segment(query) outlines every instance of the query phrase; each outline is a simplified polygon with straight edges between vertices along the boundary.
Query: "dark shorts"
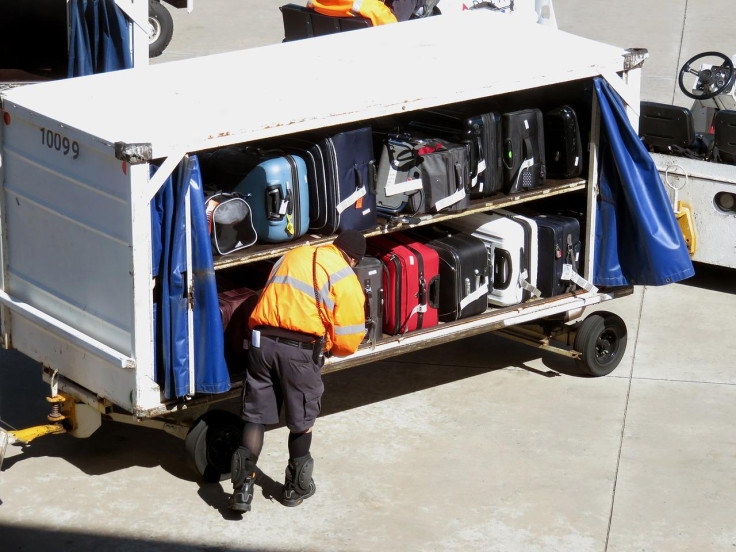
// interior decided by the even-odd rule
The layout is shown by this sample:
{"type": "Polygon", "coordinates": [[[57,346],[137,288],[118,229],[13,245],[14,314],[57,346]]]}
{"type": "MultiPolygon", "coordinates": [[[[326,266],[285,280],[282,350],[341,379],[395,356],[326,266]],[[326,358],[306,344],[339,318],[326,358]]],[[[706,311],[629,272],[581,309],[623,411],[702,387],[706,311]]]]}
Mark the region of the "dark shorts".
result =
{"type": "Polygon", "coordinates": [[[312,351],[277,342],[263,335],[260,340],[260,347],[249,349],[249,359],[243,391],[243,404],[242,417],[247,422],[265,424],[278,424],[282,405],[285,406],[285,418],[287,427],[294,432],[303,432],[312,427],[321,409],[321,399],[324,389],[319,366],[312,360],[312,351]]]}

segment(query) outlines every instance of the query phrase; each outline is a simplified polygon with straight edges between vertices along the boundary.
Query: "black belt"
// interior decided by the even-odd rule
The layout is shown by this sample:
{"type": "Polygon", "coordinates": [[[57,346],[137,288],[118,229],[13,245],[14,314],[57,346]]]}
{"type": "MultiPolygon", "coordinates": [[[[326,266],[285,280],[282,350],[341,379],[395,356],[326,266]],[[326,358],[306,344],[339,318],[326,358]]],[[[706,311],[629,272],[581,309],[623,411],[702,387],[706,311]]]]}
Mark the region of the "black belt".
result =
{"type": "Polygon", "coordinates": [[[261,336],[273,341],[294,347],[302,349],[313,350],[316,342],[303,342],[295,340],[277,336],[261,336]]]}

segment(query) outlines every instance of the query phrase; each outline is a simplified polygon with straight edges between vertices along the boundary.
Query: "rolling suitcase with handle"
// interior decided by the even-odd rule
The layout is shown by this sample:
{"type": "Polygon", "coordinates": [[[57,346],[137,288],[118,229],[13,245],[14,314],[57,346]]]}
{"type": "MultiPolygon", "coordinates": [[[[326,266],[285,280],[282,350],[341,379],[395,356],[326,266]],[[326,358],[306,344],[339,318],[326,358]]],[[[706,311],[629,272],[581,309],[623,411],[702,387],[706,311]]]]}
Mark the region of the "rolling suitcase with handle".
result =
{"type": "Polygon", "coordinates": [[[379,257],[385,266],[384,277],[384,301],[383,332],[391,335],[398,335],[409,331],[436,326],[438,322],[439,290],[440,285],[439,268],[439,258],[437,252],[412,238],[392,234],[372,237],[367,240],[367,250],[371,256],[379,257]]]}
{"type": "Polygon", "coordinates": [[[220,149],[202,157],[202,178],[205,186],[241,194],[250,207],[253,226],[260,242],[274,243],[291,241],[305,234],[309,226],[309,193],[306,164],[300,156],[286,153],[281,150],[263,149],[252,147],[229,147],[220,149]]]}
{"type": "Polygon", "coordinates": [[[438,108],[416,112],[410,126],[441,136],[454,142],[467,144],[469,149],[469,158],[470,180],[469,191],[471,199],[486,197],[501,191],[503,186],[503,176],[501,152],[502,126],[500,113],[490,112],[468,115],[461,111],[448,108],[438,108]]]}
{"type": "Polygon", "coordinates": [[[363,342],[374,345],[381,339],[383,328],[384,290],[383,284],[384,276],[384,266],[382,261],[375,257],[365,256],[353,269],[363,289],[365,297],[365,319],[366,335],[363,342]]]}
{"type": "Polygon", "coordinates": [[[440,262],[439,320],[445,322],[451,321],[485,312],[488,306],[488,296],[491,285],[491,279],[489,254],[484,242],[480,239],[471,235],[459,232],[429,240],[426,245],[438,251],[440,262]]]}
{"type": "Polygon", "coordinates": [[[573,108],[569,106],[562,106],[545,112],[543,117],[545,152],[546,172],[547,178],[567,179],[579,177],[582,173],[582,144],[577,116],[573,108]]]}
{"type": "Polygon", "coordinates": [[[535,108],[509,112],[502,115],[504,182],[504,193],[512,194],[533,189],[541,186],[546,177],[543,117],[541,110],[535,108]]]}
{"type": "Polygon", "coordinates": [[[532,243],[527,226],[516,220],[499,214],[477,213],[449,221],[446,226],[482,239],[492,258],[493,271],[492,276],[492,286],[488,298],[489,302],[498,306],[508,306],[521,303],[539,294],[535,286],[536,275],[529,272],[530,256],[536,255],[536,244],[532,243]]]}
{"type": "Polygon", "coordinates": [[[310,193],[310,229],[325,234],[333,234],[349,229],[361,231],[374,228],[377,224],[375,181],[375,162],[373,150],[373,140],[371,127],[359,127],[340,131],[325,133],[312,132],[281,139],[279,143],[291,151],[296,151],[306,159],[310,193]]]}

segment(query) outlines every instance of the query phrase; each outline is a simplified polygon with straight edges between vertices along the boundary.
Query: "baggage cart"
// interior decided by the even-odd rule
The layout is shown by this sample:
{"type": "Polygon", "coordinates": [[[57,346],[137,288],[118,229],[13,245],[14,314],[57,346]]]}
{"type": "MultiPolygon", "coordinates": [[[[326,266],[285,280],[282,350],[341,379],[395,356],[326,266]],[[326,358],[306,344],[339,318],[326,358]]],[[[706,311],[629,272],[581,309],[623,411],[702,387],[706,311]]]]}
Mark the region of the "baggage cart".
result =
{"type": "MultiPolygon", "coordinates": [[[[51,420],[46,426],[0,438],[30,441],[36,435],[64,431],[82,437],[90,435],[105,419],[162,429],[184,439],[190,459],[203,477],[216,478],[229,471],[229,457],[240,436],[237,398],[240,394],[241,378],[233,377],[227,392],[191,394],[167,400],[155,370],[156,356],[151,201],[182,160],[197,152],[360,122],[373,122],[421,109],[472,104],[487,111],[550,107],[581,101],[596,77],[605,76],[630,106],[639,106],[639,67],[645,55],[570,35],[547,27],[484,10],[472,10],[454,17],[437,17],[188,60],[16,88],[0,94],[0,128],[0,301],[2,346],[22,352],[43,365],[43,378],[50,384],[51,420]],[[375,74],[377,44],[393,44],[405,51],[423,52],[411,77],[388,85],[375,74]],[[290,67],[292,87],[272,78],[274,67],[290,67]],[[149,102],[153,90],[159,102],[149,102]]],[[[588,307],[632,293],[632,287],[598,289],[588,284],[569,293],[501,308],[368,344],[349,357],[327,359],[324,374],[493,330],[514,330],[513,338],[575,358],[590,374],[603,375],[615,368],[625,348],[626,327],[616,315],[596,312],[577,325],[566,324],[588,307]]],[[[532,205],[550,198],[578,198],[586,205],[585,252],[580,269],[583,279],[592,281],[600,119],[597,99],[592,96],[583,177],[547,181],[544,186],[519,193],[474,199],[466,211],[431,214],[411,219],[383,219],[364,235],[374,236],[525,203],[532,205]]],[[[290,243],[260,244],[214,259],[217,273],[246,270],[260,260],[272,260],[301,243],[330,243],[335,236],[309,233],[290,243]]],[[[185,277],[188,302],[189,380],[195,390],[192,245],[188,240],[185,277]]]]}

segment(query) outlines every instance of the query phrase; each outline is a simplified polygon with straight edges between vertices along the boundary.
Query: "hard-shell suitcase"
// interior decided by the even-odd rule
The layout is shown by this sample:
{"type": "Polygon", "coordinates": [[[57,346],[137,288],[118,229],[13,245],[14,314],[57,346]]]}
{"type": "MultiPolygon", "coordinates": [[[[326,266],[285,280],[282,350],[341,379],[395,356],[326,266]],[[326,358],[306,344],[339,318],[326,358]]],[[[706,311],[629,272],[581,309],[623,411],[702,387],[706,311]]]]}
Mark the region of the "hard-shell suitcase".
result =
{"type": "Polygon", "coordinates": [[[504,180],[504,192],[510,194],[526,191],[540,186],[546,178],[543,115],[541,110],[534,108],[505,113],[502,116],[504,180]]]}
{"type": "Polygon", "coordinates": [[[483,240],[493,260],[492,288],[489,294],[489,302],[498,306],[514,305],[525,301],[537,293],[535,289],[535,275],[530,273],[529,268],[531,256],[536,254],[535,248],[536,244],[532,244],[528,227],[517,220],[494,213],[477,213],[448,221],[447,226],[461,232],[470,234],[483,240]]]}
{"type": "Polygon", "coordinates": [[[384,277],[384,301],[383,332],[392,335],[402,334],[408,331],[436,326],[438,322],[439,290],[440,286],[439,267],[439,258],[437,251],[422,244],[414,239],[396,234],[372,237],[367,240],[367,250],[371,255],[379,258],[385,266],[384,277]]]}
{"type": "Polygon", "coordinates": [[[245,363],[247,359],[247,343],[250,338],[250,330],[248,324],[249,318],[258,300],[259,292],[248,288],[242,287],[218,292],[219,306],[223,324],[225,353],[226,361],[231,371],[241,371],[245,369],[245,363]]]}
{"type": "Polygon", "coordinates": [[[445,322],[451,321],[485,312],[488,306],[488,293],[490,292],[491,280],[489,254],[484,242],[480,239],[468,234],[457,233],[427,241],[426,245],[437,250],[440,260],[439,320],[445,322]]]}
{"type": "Polygon", "coordinates": [[[381,339],[383,328],[384,290],[383,284],[384,274],[384,264],[378,257],[365,256],[353,269],[363,289],[365,296],[365,319],[366,335],[362,343],[376,344],[381,339]]]}
{"type": "Polygon", "coordinates": [[[546,168],[547,178],[567,179],[579,177],[582,172],[582,145],[577,115],[573,108],[569,106],[562,106],[545,112],[543,118],[546,168]]]}
{"type": "Polygon", "coordinates": [[[296,151],[306,159],[308,166],[311,205],[310,228],[324,234],[333,234],[348,229],[361,231],[374,228],[377,224],[375,185],[375,162],[371,127],[360,127],[331,133],[312,132],[293,137],[283,138],[280,143],[287,149],[296,151]]]}
{"type": "Polygon", "coordinates": [[[202,166],[203,183],[207,186],[239,193],[243,195],[251,210],[253,224],[259,241],[270,243],[287,242],[304,235],[309,228],[309,193],[306,164],[300,156],[285,153],[281,150],[268,150],[251,147],[229,147],[216,150],[205,157],[202,166]]]}
{"type": "Polygon", "coordinates": [[[503,186],[503,176],[501,150],[502,133],[501,114],[494,112],[467,115],[461,111],[448,108],[438,108],[414,112],[410,126],[438,135],[454,142],[463,143],[469,145],[470,193],[471,199],[486,197],[501,191],[503,186]]]}

